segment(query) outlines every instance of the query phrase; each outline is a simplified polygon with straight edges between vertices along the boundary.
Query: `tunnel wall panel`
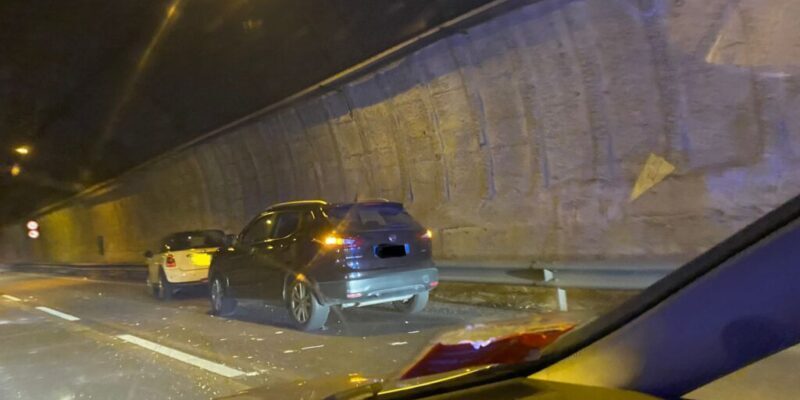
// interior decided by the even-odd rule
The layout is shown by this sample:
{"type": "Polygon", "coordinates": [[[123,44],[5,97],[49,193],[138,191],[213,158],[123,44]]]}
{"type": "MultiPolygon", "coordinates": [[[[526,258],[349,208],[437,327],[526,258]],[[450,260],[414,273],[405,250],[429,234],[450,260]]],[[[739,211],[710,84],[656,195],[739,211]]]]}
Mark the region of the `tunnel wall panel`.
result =
{"type": "Polygon", "coordinates": [[[321,198],[336,202],[376,197],[402,201],[423,224],[435,230],[434,247],[437,260],[500,260],[520,262],[627,257],[692,257],[800,192],[800,56],[791,39],[800,36],[796,23],[800,8],[790,6],[790,0],[700,1],[695,2],[586,0],[564,2],[546,1],[526,6],[456,33],[318,96],[279,109],[116,179],[102,190],[88,192],[41,216],[42,238],[28,241],[21,226],[3,227],[0,249],[5,260],[61,262],[141,262],[141,253],[171,231],[214,227],[234,233],[270,203],[305,198],[321,198]],[[632,189],[650,154],[659,155],[675,166],[675,172],[633,202],[630,198],[632,189]],[[103,237],[105,254],[99,254],[97,239],[103,237]]]}

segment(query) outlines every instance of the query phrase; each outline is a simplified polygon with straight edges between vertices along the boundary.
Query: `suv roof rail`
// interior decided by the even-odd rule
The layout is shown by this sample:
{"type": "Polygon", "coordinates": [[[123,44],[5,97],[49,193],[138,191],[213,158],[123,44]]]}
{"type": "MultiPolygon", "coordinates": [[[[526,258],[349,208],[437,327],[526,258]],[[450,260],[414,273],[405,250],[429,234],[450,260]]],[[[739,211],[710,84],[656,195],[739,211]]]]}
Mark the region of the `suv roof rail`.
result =
{"type": "Polygon", "coordinates": [[[335,207],[343,206],[362,205],[377,205],[379,204],[394,205],[402,207],[404,206],[402,202],[389,200],[382,198],[378,198],[374,199],[364,199],[353,202],[338,203],[328,204],[335,207]]]}
{"type": "Polygon", "coordinates": [[[268,210],[277,208],[282,207],[297,205],[307,205],[314,204],[327,205],[328,203],[323,200],[300,200],[296,201],[292,201],[279,203],[268,206],[268,210]]]}

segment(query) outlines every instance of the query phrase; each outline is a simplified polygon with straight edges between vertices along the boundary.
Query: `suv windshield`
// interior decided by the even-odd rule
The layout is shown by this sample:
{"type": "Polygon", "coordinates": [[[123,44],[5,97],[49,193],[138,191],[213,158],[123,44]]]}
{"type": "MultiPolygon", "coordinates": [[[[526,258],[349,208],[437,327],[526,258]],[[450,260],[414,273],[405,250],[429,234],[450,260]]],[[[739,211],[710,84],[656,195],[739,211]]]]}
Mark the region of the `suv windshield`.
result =
{"type": "Polygon", "coordinates": [[[401,205],[392,203],[384,204],[357,204],[337,205],[326,208],[326,212],[332,224],[342,230],[354,230],[359,231],[389,229],[409,229],[419,228],[419,224],[415,221],[401,205]]]}

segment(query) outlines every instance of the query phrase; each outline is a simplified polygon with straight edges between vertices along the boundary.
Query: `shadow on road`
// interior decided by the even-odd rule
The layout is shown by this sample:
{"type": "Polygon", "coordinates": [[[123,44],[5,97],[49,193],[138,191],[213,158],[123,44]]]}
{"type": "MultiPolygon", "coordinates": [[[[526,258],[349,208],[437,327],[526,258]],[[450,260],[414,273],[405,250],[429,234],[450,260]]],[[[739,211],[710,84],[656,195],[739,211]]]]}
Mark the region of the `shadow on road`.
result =
{"type": "Polygon", "coordinates": [[[171,300],[178,301],[182,300],[195,299],[208,299],[209,295],[208,287],[204,286],[191,286],[189,287],[182,288],[173,293],[171,300]]]}
{"type": "MultiPolygon", "coordinates": [[[[458,327],[464,324],[463,319],[453,316],[445,316],[422,313],[414,315],[407,315],[394,311],[388,307],[374,306],[370,307],[346,309],[332,308],[326,326],[320,331],[307,332],[315,335],[359,337],[398,334],[439,328],[458,327]]],[[[226,317],[240,321],[266,325],[289,329],[295,329],[286,309],[277,305],[263,303],[255,301],[242,301],[232,316],[226,317]]]]}
{"type": "MultiPolygon", "coordinates": [[[[328,336],[361,337],[397,334],[441,328],[456,328],[462,326],[466,321],[458,315],[446,315],[436,314],[430,311],[412,315],[407,315],[396,311],[389,305],[378,305],[360,308],[351,308],[343,309],[336,307],[331,308],[328,320],[323,330],[310,332],[308,334],[328,336]]],[[[226,318],[244,322],[270,326],[286,329],[296,330],[287,310],[281,304],[265,303],[254,300],[240,300],[235,312],[226,318]]],[[[187,301],[194,303],[208,299],[208,289],[204,287],[188,287],[176,292],[170,302],[178,305],[187,301]]],[[[210,313],[210,306],[206,312],[210,313]]]]}

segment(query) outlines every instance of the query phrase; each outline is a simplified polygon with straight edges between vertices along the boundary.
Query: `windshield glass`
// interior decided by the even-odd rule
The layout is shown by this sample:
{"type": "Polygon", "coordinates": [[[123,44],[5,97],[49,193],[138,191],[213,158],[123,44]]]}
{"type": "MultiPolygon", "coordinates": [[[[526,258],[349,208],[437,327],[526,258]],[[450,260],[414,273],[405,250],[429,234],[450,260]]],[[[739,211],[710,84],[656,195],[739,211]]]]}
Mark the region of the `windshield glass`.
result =
{"type": "Polygon", "coordinates": [[[180,251],[190,249],[196,249],[222,246],[224,241],[224,233],[221,231],[207,231],[185,232],[172,235],[164,240],[162,247],[163,249],[171,251],[180,251]]]}
{"type": "Polygon", "coordinates": [[[401,229],[418,228],[419,224],[403,209],[402,205],[393,204],[379,205],[357,204],[359,205],[345,205],[335,206],[327,208],[326,212],[331,223],[339,229],[346,230],[358,230],[401,229]]]}
{"type": "MultiPolygon", "coordinates": [[[[516,364],[538,358],[542,349],[596,321],[800,192],[800,0],[598,0],[190,1],[34,2],[0,1],[0,339],[0,398],[46,399],[115,398],[213,398],[263,386],[275,398],[296,398],[301,388],[321,397],[346,388],[383,379],[415,378],[485,364],[516,364]],[[494,355],[499,342],[516,350],[494,355]]],[[[769,399],[769,380],[760,380],[748,391],[769,399]]],[[[776,369],[774,374],[797,370],[798,356],[776,369]]],[[[730,394],[706,390],[698,399],[730,398],[730,394]]]]}

